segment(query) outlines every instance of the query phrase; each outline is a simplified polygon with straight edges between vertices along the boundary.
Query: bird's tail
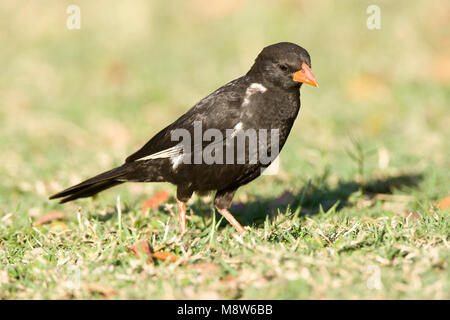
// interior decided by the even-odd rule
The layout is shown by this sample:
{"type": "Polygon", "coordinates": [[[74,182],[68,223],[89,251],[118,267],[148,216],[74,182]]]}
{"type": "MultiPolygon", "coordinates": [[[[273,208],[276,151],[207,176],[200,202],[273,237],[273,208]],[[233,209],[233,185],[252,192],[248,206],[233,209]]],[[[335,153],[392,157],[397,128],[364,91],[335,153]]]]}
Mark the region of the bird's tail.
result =
{"type": "Polygon", "coordinates": [[[99,193],[99,192],[117,185],[123,183],[124,181],[119,181],[120,178],[127,174],[128,170],[126,163],[125,165],[121,166],[100,174],[96,176],[71,187],[53,195],[49,198],[51,199],[62,198],[59,203],[64,203],[70,201],[80,198],[89,197],[99,193]]]}

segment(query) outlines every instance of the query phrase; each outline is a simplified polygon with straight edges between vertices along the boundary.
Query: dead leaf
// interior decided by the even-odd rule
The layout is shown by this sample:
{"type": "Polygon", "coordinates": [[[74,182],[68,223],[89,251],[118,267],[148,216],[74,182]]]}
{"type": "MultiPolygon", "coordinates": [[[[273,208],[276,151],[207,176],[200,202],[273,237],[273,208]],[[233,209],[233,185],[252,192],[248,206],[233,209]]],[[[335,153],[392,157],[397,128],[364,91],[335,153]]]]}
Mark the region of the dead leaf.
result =
{"type": "Polygon", "coordinates": [[[420,219],[421,217],[421,215],[419,213],[415,212],[406,212],[404,215],[405,218],[408,219],[420,219]]]}
{"type": "Polygon", "coordinates": [[[153,258],[160,260],[164,260],[162,261],[168,260],[173,262],[177,261],[177,257],[174,255],[170,253],[162,252],[156,252],[154,253],[153,254],[153,258]]]}
{"type": "Polygon", "coordinates": [[[450,207],[450,196],[448,196],[444,198],[439,202],[438,207],[442,210],[444,210],[450,207]]]}
{"type": "Polygon", "coordinates": [[[153,250],[153,249],[150,244],[147,240],[142,240],[136,244],[133,245],[126,248],[130,251],[130,252],[138,258],[141,258],[141,253],[146,254],[144,255],[149,256],[149,260],[152,260],[153,250]]]}
{"type": "Polygon", "coordinates": [[[159,206],[161,204],[165,202],[169,199],[169,195],[166,190],[165,192],[163,189],[163,191],[157,192],[153,197],[149,199],[143,204],[142,209],[144,211],[148,210],[149,208],[153,209],[157,209],[159,206]]]}
{"type": "Polygon", "coordinates": [[[237,281],[238,279],[237,277],[233,276],[229,276],[231,275],[227,276],[220,280],[220,282],[225,283],[233,283],[237,281]]]}
{"type": "Polygon", "coordinates": [[[60,212],[58,212],[54,211],[56,212],[51,212],[46,214],[42,217],[36,221],[35,221],[33,225],[36,226],[37,226],[49,223],[54,220],[65,220],[66,218],[64,214],[60,212]]]}
{"type": "Polygon", "coordinates": [[[138,258],[141,258],[142,254],[149,257],[148,262],[153,262],[153,258],[156,259],[165,261],[166,260],[172,261],[173,262],[177,261],[177,257],[174,255],[170,253],[162,252],[154,252],[154,251],[150,244],[147,240],[142,240],[137,243],[126,248],[134,255],[138,258]]]}

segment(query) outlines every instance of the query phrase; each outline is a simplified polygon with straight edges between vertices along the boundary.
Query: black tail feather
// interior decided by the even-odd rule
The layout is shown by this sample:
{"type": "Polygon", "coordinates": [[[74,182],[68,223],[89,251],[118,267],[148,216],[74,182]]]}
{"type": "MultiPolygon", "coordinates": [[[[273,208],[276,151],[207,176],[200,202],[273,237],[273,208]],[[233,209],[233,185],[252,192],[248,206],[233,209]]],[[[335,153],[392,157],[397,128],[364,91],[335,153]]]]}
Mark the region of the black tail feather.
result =
{"type": "Polygon", "coordinates": [[[63,203],[79,198],[87,197],[92,196],[99,192],[112,187],[119,184],[124,182],[116,180],[125,175],[128,171],[127,169],[128,165],[123,165],[123,166],[116,168],[100,174],[94,177],[84,181],[76,185],[71,187],[51,196],[49,199],[64,198],[59,202],[63,203]]]}
{"type": "Polygon", "coordinates": [[[110,188],[119,184],[123,183],[123,182],[112,180],[108,180],[101,182],[97,183],[84,187],[80,190],[75,192],[68,196],[60,200],[60,203],[64,203],[70,201],[80,198],[83,198],[92,196],[106,189],[110,188]]]}

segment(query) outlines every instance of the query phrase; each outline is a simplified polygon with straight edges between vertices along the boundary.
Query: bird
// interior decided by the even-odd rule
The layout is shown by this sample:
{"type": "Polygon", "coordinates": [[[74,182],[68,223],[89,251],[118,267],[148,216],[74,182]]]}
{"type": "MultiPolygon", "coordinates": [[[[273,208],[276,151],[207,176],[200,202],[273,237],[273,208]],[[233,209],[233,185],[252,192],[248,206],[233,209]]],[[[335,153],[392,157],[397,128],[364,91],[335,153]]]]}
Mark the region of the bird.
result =
{"type": "Polygon", "coordinates": [[[311,69],[311,59],[309,53],[299,45],[289,42],[280,42],[263,48],[246,74],[224,85],[202,99],[175,121],[161,130],[136,152],[127,157],[122,165],[102,173],[53,195],[49,199],[60,199],[60,203],[93,196],[102,191],[126,182],[169,182],[177,187],[176,197],[180,230],[182,234],[186,231],[186,203],[194,193],[201,194],[215,192],[214,205],[218,212],[242,235],[246,230],[229,211],[235,193],[238,188],[256,179],[276,158],[283,147],[300,110],[300,88],[304,83],[318,88],[318,83],[311,69]],[[260,156],[265,153],[264,162],[260,156]]]}

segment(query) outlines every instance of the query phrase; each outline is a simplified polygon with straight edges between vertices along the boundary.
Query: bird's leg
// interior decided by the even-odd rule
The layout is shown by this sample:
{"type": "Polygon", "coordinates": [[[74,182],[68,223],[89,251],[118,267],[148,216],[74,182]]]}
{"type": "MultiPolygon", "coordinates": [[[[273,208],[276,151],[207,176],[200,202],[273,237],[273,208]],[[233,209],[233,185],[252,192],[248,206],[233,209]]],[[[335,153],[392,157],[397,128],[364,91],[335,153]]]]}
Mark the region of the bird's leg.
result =
{"type": "Polygon", "coordinates": [[[192,195],[193,191],[192,192],[189,188],[182,186],[178,186],[177,191],[177,195],[176,195],[178,211],[179,214],[180,228],[181,233],[184,233],[186,230],[186,204],[192,195]]]}
{"type": "Polygon", "coordinates": [[[177,204],[179,217],[180,227],[180,232],[183,233],[186,231],[186,203],[177,199],[177,204]]]}
{"type": "Polygon", "coordinates": [[[224,216],[227,221],[241,234],[242,234],[246,231],[245,230],[242,226],[233,216],[227,209],[221,209],[217,207],[217,209],[222,216],[224,216]]]}
{"type": "Polygon", "coordinates": [[[224,190],[218,190],[215,196],[214,204],[221,215],[241,234],[242,234],[246,231],[242,226],[233,216],[228,210],[231,205],[232,199],[235,193],[236,189],[226,189],[224,190]]]}

